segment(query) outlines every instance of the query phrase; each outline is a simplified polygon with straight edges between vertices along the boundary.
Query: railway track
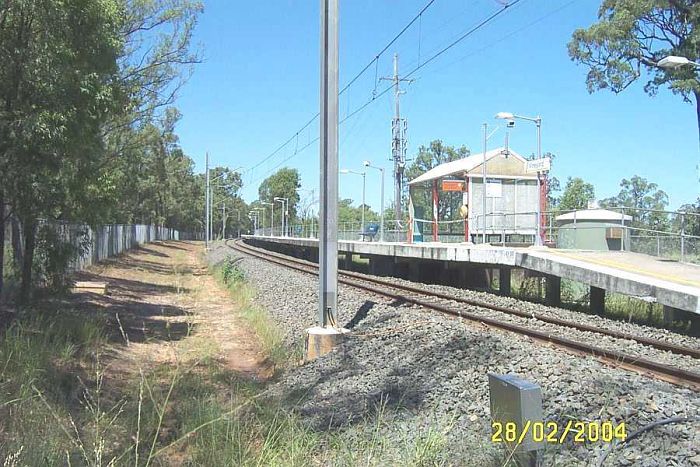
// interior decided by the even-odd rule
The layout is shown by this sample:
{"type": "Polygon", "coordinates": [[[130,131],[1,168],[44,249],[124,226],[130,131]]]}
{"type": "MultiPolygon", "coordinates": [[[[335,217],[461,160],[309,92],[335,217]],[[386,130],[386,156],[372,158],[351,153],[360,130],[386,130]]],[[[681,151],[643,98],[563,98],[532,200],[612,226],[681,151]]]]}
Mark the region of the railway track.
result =
{"type": "MultiPolygon", "coordinates": [[[[611,350],[587,343],[574,340],[551,333],[495,318],[464,309],[464,305],[530,319],[534,319],[547,323],[619,339],[631,340],[646,346],[665,351],[700,359],[700,350],[635,335],[515,309],[482,301],[453,296],[440,292],[397,283],[348,271],[339,271],[338,282],[381,296],[411,304],[459,318],[480,323],[490,327],[527,336],[536,340],[549,343],[577,354],[591,355],[615,366],[646,374],[671,383],[700,389],[700,373],[691,371],[648,359],[626,354],[617,350],[611,350]]],[[[226,241],[228,247],[240,252],[299,271],[314,275],[318,275],[318,265],[277,253],[252,247],[240,241],[226,241]]]]}

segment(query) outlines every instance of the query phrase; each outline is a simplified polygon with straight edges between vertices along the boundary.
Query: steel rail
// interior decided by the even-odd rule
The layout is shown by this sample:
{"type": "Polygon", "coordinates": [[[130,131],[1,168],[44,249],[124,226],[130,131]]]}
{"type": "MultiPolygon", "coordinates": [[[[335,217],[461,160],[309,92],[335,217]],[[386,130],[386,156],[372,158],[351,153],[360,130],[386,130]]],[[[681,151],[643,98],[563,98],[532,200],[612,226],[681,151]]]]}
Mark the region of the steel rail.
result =
{"type": "MultiPolygon", "coordinates": [[[[395,299],[464,319],[481,323],[488,326],[524,335],[572,350],[601,358],[616,365],[635,370],[646,370],[661,376],[666,380],[678,384],[689,383],[695,386],[700,385],[700,374],[643,358],[630,356],[618,351],[610,350],[525,327],[517,324],[505,322],[423,299],[396,293],[367,283],[372,283],[398,290],[443,298],[447,300],[460,301],[445,294],[435,295],[433,292],[406,286],[401,286],[385,281],[352,274],[352,280],[344,271],[343,276],[338,278],[339,282],[379,295],[395,299]]],[[[237,240],[231,248],[258,258],[310,274],[316,274],[315,265],[268,251],[262,252],[247,245],[243,246],[237,240]]],[[[483,307],[497,311],[502,311],[490,304],[485,303],[483,307]]]]}
{"type": "MultiPolygon", "coordinates": [[[[467,305],[485,308],[529,319],[533,318],[543,322],[560,326],[568,327],[582,331],[600,334],[619,339],[630,340],[661,350],[700,359],[700,349],[686,347],[641,336],[570,321],[533,312],[529,312],[494,304],[478,299],[468,299],[454,296],[444,293],[425,289],[403,284],[398,284],[378,278],[371,278],[373,282],[420,295],[427,295],[445,300],[458,302],[467,305]]],[[[315,264],[273,252],[266,251],[269,255],[273,255],[283,260],[294,261],[300,264],[304,264],[310,267],[317,268],[315,264]]],[[[367,276],[351,271],[339,271],[341,275],[352,277],[362,280],[368,280],[367,276]]]]}

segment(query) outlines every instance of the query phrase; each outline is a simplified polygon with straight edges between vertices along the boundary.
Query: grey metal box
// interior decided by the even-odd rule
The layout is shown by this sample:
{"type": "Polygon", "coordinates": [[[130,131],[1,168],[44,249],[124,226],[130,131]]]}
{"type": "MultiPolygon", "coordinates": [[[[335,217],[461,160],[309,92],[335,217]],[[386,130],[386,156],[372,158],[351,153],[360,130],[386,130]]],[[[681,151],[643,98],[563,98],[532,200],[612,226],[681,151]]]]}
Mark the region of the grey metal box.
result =
{"type": "Polygon", "coordinates": [[[542,410],[542,397],[539,385],[523,379],[513,374],[503,375],[489,374],[490,409],[492,421],[497,421],[503,423],[514,422],[517,427],[517,432],[519,436],[528,421],[530,421],[530,426],[522,444],[517,447],[515,453],[521,453],[540,449],[542,442],[533,442],[532,437],[532,423],[543,421],[542,410]]]}

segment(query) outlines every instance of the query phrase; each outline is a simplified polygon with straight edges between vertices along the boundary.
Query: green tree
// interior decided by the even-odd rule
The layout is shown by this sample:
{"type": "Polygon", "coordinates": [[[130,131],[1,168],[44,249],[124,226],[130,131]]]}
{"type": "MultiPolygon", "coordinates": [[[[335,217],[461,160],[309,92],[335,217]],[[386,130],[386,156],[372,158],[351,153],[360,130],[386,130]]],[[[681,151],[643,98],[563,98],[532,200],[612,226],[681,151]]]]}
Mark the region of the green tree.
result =
{"type": "MultiPolygon", "coordinates": [[[[103,152],[102,127],[110,113],[116,110],[114,98],[118,56],[122,46],[119,35],[120,5],[117,0],[97,0],[90,2],[79,0],[17,0],[0,5],[0,136],[0,202],[6,203],[23,224],[25,252],[23,256],[21,299],[27,301],[30,293],[38,217],[70,218],[71,208],[91,202],[85,196],[94,180],[93,176],[103,152]]],[[[4,229],[4,219],[0,229],[4,229]]]]}
{"type": "MultiPolygon", "coordinates": [[[[434,140],[427,146],[420,146],[417,154],[413,162],[405,172],[406,180],[411,180],[441,164],[470,156],[470,151],[464,146],[457,148],[443,144],[441,140],[434,140]]],[[[432,219],[432,187],[413,187],[413,202],[416,215],[432,219]]],[[[462,201],[460,193],[441,193],[438,205],[438,214],[440,219],[456,219],[459,215],[458,211],[462,201]]]]}
{"type": "Polygon", "coordinates": [[[301,186],[300,177],[298,170],[285,167],[265,179],[260,185],[258,191],[260,201],[271,203],[275,203],[275,226],[281,225],[282,213],[281,204],[274,201],[274,197],[284,198],[288,199],[289,220],[291,225],[297,217],[297,207],[300,200],[298,191],[301,186]]]}
{"type": "Polygon", "coordinates": [[[685,214],[683,215],[675,215],[673,219],[673,229],[678,232],[683,229],[684,233],[689,235],[700,236],[700,199],[696,199],[695,203],[685,204],[680,207],[678,211],[685,214]]]}
{"type": "Polygon", "coordinates": [[[668,215],[664,212],[654,212],[665,210],[668,205],[668,197],[666,193],[658,188],[658,184],[650,182],[643,178],[636,175],[629,179],[623,179],[620,184],[621,189],[618,195],[600,201],[601,206],[606,207],[618,207],[631,208],[624,213],[633,217],[632,225],[638,227],[647,228],[657,230],[663,230],[668,227],[668,215]]]}
{"type": "Polygon", "coordinates": [[[657,64],[660,59],[670,55],[684,56],[696,62],[700,57],[700,4],[695,0],[604,0],[598,12],[598,22],[586,29],[579,29],[575,31],[568,47],[571,59],[589,68],[586,81],[589,92],[606,89],[619,93],[642,76],[644,70],[649,78],[644,89],[653,96],[660,86],[667,85],[673,93],[681,95],[686,102],[691,102],[691,95],[695,99],[698,123],[700,129],[700,83],[696,69],[690,65],[671,70],[660,68],[657,64]]]}
{"type": "Polygon", "coordinates": [[[589,202],[595,200],[595,190],[593,185],[578,177],[573,178],[569,177],[563,192],[557,203],[557,209],[563,211],[571,210],[586,209],[589,202]]]}

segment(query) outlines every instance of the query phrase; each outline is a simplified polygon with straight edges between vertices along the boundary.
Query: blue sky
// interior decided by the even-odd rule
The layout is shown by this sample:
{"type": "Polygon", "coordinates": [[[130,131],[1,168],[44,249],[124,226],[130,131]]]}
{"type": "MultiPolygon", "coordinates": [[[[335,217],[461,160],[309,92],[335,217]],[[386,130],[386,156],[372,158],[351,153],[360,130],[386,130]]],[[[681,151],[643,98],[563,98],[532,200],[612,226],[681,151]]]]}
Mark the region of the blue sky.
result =
{"type": "MultiPolygon", "coordinates": [[[[576,175],[594,184],[598,199],[617,194],[620,180],[637,174],[657,183],[669,196],[672,209],[698,198],[699,188],[696,166],[700,160],[695,107],[665,89],[653,98],[644,94],[642,80],[618,95],[606,91],[588,95],[585,85],[586,69],[570,61],[565,47],[574,29],[594,23],[600,0],[523,0],[493,22],[417,72],[402,98],[402,116],[408,119],[408,157],[435,138],[454,146],[465,145],[477,154],[482,148],[481,124],[500,125],[492,116],[500,111],[543,116],[543,151],[556,154],[552,174],[563,181],[576,175]]],[[[177,105],[184,115],[177,128],[183,148],[197,163],[197,171],[203,171],[205,151],[209,151],[211,164],[248,169],[258,164],[318,112],[319,60],[319,0],[249,2],[209,0],[194,37],[205,59],[182,91],[177,105]]],[[[371,99],[376,77],[391,75],[393,53],[400,55],[400,70],[406,72],[501,7],[497,0],[437,0],[420,19],[340,99],[340,119],[371,99]]],[[[341,89],[426,4],[428,0],[340,0],[340,83],[341,89]]],[[[340,126],[340,166],[358,170],[366,158],[390,171],[390,126],[393,110],[393,93],[388,93],[340,126]]],[[[319,135],[316,122],[273,157],[245,175],[243,197],[248,201],[256,200],[258,184],[280,166],[299,168],[304,189],[318,190],[318,144],[302,148],[319,135]]],[[[510,133],[510,147],[527,156],[536,150],[535,126],[521,121],[510,133]]],[[[360,200],[362,187],[358,176],[340,175],[340,196],[360,200]]],[[[379,205],[378,173],[368,174],[367,202],[375,208],[379,205]]],[[[490,148],[503,145],[503,129],[490,139],[490,148]]],[[[380,81],[375,88],[382,91],[388,84],[380,81]]],[[[387,194],[391,182],[387,174],[387,194]]]]}

